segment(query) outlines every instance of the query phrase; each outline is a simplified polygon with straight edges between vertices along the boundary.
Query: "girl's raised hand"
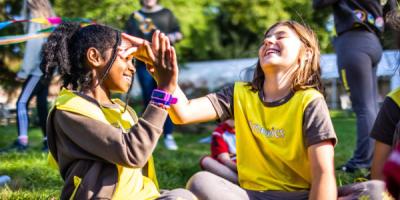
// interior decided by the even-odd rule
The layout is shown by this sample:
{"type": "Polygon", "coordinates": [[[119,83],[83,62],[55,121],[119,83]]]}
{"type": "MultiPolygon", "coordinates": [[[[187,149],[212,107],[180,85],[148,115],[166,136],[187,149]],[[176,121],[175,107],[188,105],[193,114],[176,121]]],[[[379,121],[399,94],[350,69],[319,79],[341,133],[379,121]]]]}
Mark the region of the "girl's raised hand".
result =
{"type": "Polygon", "coordinates": [[[155,58],[153,53],[149,42],[143,39],[132,36],[125,33],[122,33],[121,35],[123,39],[120,46],[118,47],[119,49],[119,55],[124,58],[133,57],[134,57],[143,62],[149,65],[154,65],[154,62],[155,58]]]}
{"type": "Polygon", "coordinates": [[[155,59],[153,65],[149,64],[146,65],[148,70],[152,75],[156,81],[159,89],[172,93],[174,92],[177,86],[178,78],[178,67],[175,49],[170,44],[168,37],[163,33],[158,30],[153,34],[152,41],[152,49],[155,59]]]}

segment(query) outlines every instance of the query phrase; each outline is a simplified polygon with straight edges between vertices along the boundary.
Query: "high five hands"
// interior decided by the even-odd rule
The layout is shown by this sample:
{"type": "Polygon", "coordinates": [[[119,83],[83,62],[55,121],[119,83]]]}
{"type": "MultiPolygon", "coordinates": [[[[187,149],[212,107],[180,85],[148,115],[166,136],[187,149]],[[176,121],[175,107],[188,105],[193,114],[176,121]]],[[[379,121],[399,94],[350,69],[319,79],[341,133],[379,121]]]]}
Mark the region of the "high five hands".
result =
{"type": "Polygon", "coordinates": [[[175,49],[170,44],[168,37],[163,33],[158,30],[153,33],[151,45],[148,41],[123,33],[122,34],[123,41],[119,49],[119,55],[124,58],[134,57],[146,63],[147,69],[156,81],[159,89],[160,89],[172,94],[175,90],[177,86],[178,78],[178,67],[175,49]]]}

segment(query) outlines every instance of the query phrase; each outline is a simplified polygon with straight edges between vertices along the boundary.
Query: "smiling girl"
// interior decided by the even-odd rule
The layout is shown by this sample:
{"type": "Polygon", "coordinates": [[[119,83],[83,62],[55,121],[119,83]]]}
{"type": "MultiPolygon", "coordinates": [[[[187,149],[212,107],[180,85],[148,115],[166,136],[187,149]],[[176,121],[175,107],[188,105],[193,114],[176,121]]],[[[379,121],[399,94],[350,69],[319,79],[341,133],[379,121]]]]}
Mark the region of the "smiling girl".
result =
{"type": "MultiPolygon", "coordinates": [[[[153,160],[151,155],[162,132],[162,127],[167,116],[166,108],[151,102],[139,120],[133,110],[119,99],[111,99],[111,92],[126,93],[130,90],[135,69],[130,54],[139,47],[145,47],[151,53],[150,45],[142,39],[131,37],[129,41],[118,31],[104,25],[91,25],[83,27],[76,23],[64,23],[57,27],[44,46],[43,55],[42,70],[48,75],[57,68],[62,77],[63,87],[55,102],[54,106],[49,115],[47,125],[49,149],[59,167],[60,173],[65,183],[61,195],[61,199],[193,199],[194,197],[188,190],[178,189],[167,192],[160,196],[158,189],[153,160]]],[[[153,59],[156,71],[154,75],[163,74],[163,79],[158,79],[160,90],[171,93],[175,90],[177,75],[177,68],[172,66],[169,58],[163,59],[153,59]]],[[[160,34],[158,39],[162,48],[170,45],[165,35],[160,34]]],[[[163,52],[173,52],[172,48],[163,48],[163,52]]]]}
{"type": "Polygon", "coordinates": [[[188,183],[188,188],[200,199],[336,199],[337,195],[333,163],[334,155],[333,147],[336,143],[336,136],[329,115],[328,109],[322,93],[322,84],[320,76],[319,51],[317,40],[314,33],[308,28],[294,21],[283,21],[275,24],[267,30],[258,53],[258,62],[253,80],[249,83],[239,82],[218,92],[197,99],[189,100],[178,87],[173,95],[179,99],[178,103],[171,106],[169,113],[174,123],[185,124],[215,120],[223,121],[231,117],[235,119],[235,123],[237,138],[237,166],[239,181],[239,186],[208,172],[200,172],[194,175],[188,183]]]}

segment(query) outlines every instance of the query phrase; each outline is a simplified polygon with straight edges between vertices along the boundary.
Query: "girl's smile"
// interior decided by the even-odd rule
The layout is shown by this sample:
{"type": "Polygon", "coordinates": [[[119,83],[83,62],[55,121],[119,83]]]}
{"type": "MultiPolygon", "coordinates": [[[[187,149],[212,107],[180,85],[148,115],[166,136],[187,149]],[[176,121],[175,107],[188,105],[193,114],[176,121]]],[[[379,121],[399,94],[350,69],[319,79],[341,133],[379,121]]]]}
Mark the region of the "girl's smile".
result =
{"type": "MultiPolygon", "coordinates": [[[[121,52],[123,52],[125,47],[120,46],[119,49],[117,53],[118,55],[115,60],[104,82],[104,85],[110,90],[116,92],[120,92],[124,93],[128,91],[130,86],[132,83],[133,76],[136,70],[136,69],[132,61],[133,57],[131,56],[123,57],[121,52]]],[[[126,43],[125,39],[122,39],[122,44],[126,43]]],[[[110,51],[108,51],[107,54],[110,54],[110,51]]],[[[108,58],[112,56],[107,56],[108,58]]]]}

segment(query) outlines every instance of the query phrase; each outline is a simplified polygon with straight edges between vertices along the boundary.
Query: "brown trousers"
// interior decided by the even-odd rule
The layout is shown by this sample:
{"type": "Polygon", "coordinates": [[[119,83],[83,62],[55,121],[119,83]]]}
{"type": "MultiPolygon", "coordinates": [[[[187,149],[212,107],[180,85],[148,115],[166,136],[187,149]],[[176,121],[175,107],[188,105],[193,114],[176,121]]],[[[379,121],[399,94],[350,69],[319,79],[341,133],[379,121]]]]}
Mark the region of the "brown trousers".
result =
{"type": "MultiPolygon", "coordinates": [[[[199,200],[217,200],[221,199],[238,200],[307,200],[309,196],[309,191],[297,191],[293,192],[279,191],[265,191],[263,192],[246,190],[235,184],[209,172],[201,171],[192,176],[188,182],[187,187],[199,200]]],[[[338,188],[338,195],[340,200],[348,200],[357,199],[360,197],[371,200],[379,200],[383,199],[384,186],[383,182],[374,180],[374,181],[361,182],[345,186],[338,188]]]]}

